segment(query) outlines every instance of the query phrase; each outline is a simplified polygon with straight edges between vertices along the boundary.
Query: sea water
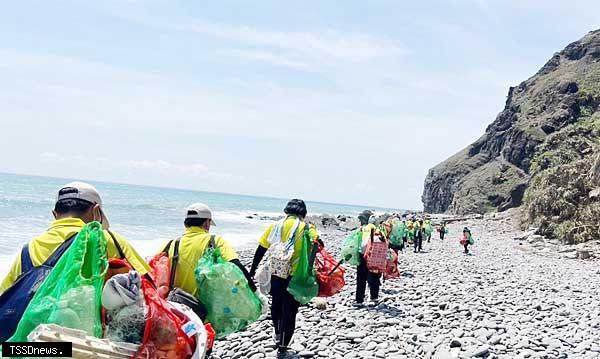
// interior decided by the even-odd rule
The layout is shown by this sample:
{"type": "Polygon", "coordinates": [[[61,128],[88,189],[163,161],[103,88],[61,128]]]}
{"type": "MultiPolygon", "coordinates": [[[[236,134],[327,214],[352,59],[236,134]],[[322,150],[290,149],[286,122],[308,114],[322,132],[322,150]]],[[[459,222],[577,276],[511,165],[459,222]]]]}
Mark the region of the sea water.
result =
{"type": "MultiPolygon", "coordinates": [[[[210,205],[217,226],[211,229],[212,233],[220,234],[238,250],[255,247],[260,235],[269,222],[259,217],[275,217],[281,215],[288,199],[283,199],[177,189],[88,181],[95,186],[101,194],[104,204],[104,210],[111,223],[111,228],[121,234],[144,256],[149,256],[159,251],[167,240],[176,238],[184,232],[183,221],[186,207],[193,202],[202,202],[210,205]]],[[[0,280],[4,277],[15,255],[27,241],[45,231],[53,220],[52,211],[58,189],[73,179],[65,179],[7,174],[0,173],[0,280]]],[[[356,215],[366,207],[324,203],[307,201],[308,214],[335,214],[356,215]]],[[[369,208],[379,212],[398,210],[381,208],[369,208]]]]}

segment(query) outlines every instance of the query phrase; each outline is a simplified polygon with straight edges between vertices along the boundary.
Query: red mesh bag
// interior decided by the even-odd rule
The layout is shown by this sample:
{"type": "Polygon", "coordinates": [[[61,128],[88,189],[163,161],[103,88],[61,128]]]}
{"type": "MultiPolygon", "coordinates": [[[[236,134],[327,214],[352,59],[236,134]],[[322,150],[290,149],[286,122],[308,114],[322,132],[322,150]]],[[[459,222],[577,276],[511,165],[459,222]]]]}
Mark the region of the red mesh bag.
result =
{"type": "Polygon", "coordinates": [[[383,238],[380,234],[374,233],[372,236],[367,246],[364,257],[369,271],[377,273],[385,273],[387,268],[387,262],[388,252],[389,248],[387,240],[382,240],[379,238],[383,238]]]}
{"type": "Polygon", "coordinates": [[[400,277],[400,273],[398,269],[398,256],[395,251],[389,249],[386,268],[384,275],[385,280],[398,278],[400,277]]]}
{"type": "Polygon", "coordinates": [[[170,307],[166,300],[160,297],[157,290],[151,282],[144,278],[142,281],[142,288],[147,309],[146,320],[146,324],[143,341],[135,358],[175,359],[191,357],[195,344],[193,338],[187,336],[183,331],[182,327],[188,320],[187,318],[178,316],[170,307]]]}
{"type": "Polygon", "coordinates": [[[340,266],[332,255],[326,251],[324,247],[320,246],[317,254],[315,260],[316,277],[319,287],[319,297],[329,297],[334,295],[341,291],[345,284],[344,273],[345,275],[345,269],[341,266],[340,266]]]}

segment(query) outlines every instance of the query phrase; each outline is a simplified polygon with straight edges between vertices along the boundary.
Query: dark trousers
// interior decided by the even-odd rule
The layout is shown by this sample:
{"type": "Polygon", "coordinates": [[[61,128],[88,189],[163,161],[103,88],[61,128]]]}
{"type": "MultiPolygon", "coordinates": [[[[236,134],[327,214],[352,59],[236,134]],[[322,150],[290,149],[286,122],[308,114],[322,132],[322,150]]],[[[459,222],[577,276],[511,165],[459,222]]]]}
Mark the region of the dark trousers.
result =
{"type": "Polygon", "coordinates": [[[291,277],[284,279],[275,276],[271,276],[271,294],[272,298],[271,315],[276,336],[277,345],[281,347],[287,347],[291,340],[295,330],[296,316],[300,305],[287,290],[291,277]]]}
{"type": "Polygon", "coordinates": [[[440,231],[439,233],[440,235],[440,239],[443,240],[444,238],[445,232],[444,231],[440,231]]]}
{"type": "Polygon", "coordinates": [[[372,301],[378,299],[380,286],[381,273],[374,273],[369,271],[366,262],[364,258],[361,258],[361,264],[357,267],[356,300],[357,303],[363,303],[364,301],[367,282],[368,283],[370,292],[370,297],[372,301]]]}
{"type": "Polygon", "coordinates": [[[419,252],[422,250],[422,246],[423,238],[422,234],[420,235],[415,236],[414,243],[414,250],[415,252],[419,252]]]}
{"type": "Polygon", "coordinates": [[[466,254],[470,253],[469,252],[468,248],[469,244],[467,241],[464,245],[464,249],[466,254]]]}

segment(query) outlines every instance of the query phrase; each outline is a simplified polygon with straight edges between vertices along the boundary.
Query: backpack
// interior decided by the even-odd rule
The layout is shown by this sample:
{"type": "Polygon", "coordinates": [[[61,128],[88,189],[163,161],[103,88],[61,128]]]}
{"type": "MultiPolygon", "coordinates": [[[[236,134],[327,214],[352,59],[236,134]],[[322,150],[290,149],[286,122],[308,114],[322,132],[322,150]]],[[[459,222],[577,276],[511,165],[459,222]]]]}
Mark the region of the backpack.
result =
{"type": "Polygon", "coordinates": [[[55,250],[46,260],[42,265],[34,268],[28,249],[28,244],[23,247],[21,253],[21,274],[9,289],[7,289],[0,297],[0,324],[0,343],[4,342],[10,338],[14,333],[28,305],[38,289],[48,276],[58,261],[70,246],[77,235],[76,233],[61,244],[55,250]]]}
{"type": "Polygon", "coordinates": [[[272,236],[276,242],[269,248],[270,257],[269,258],[269,269],[272,275],[276,276],[283,279],[286,279],[290,276],[292,268],[292,258],[294,254],[294,248],[297,231],[300,221],[297,219],[292,229],[291,236],[287,242],[283,242],[281,236],[281,229],[285,220],[276,225],[272,230],[271,238],[272,236]]]}
{"type": "Polygon", "coordinates": [[[387,268],[387,259],[389,247],[388,241],[380,234],[376,234],[374,230],[372,230],[371,235],[371,239],[367,246],[364,257],[369,271],[376,273],[385,273],[387,268]],[[379,237],[376,240],[375,237],[379,237]],[[385,240],[381,240],[382,237],[385,240]]]}
{"type": "MultiPolygon", "coordinates": [[[[179,251],[180,237],[175,241],[174,254],[172,259],[169,283],[169,292],[167,296],[167,300],[173,302],[185,305],[188,307],[204,322],[208,314],[208,311],[204,305],[193,295],[180,288],[174,287],[175,278],[179,257],[179,251]]],[[[207,249],[210,248],[216,248],[215,235],[211,235],[207,249]]],[[[161,254],[168,256],[168,252],[173,241],[170,241],[161,254]]]]}

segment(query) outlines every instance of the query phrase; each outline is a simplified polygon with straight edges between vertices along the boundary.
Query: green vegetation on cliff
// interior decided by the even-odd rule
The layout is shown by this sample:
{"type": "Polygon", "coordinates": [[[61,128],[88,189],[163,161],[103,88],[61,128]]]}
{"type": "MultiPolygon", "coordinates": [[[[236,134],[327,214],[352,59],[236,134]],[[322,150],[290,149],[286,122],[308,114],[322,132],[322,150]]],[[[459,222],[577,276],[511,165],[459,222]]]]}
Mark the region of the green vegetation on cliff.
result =
{"type": "Polygon", "coordinates": [[[600,30],[595,30],[553,56],[535,75],[518,86],[510,89],[505,108],[488,128],[483,136],[469,147],[430,170],[425,182],[423,200],[426,211],[464,213],[499,211],[522,205],[525,213],[524,224],[537,226],[543,234],[571,243],[576,243],[600,238],[600,226],[597,220],[600,214],[600,30]]]}

